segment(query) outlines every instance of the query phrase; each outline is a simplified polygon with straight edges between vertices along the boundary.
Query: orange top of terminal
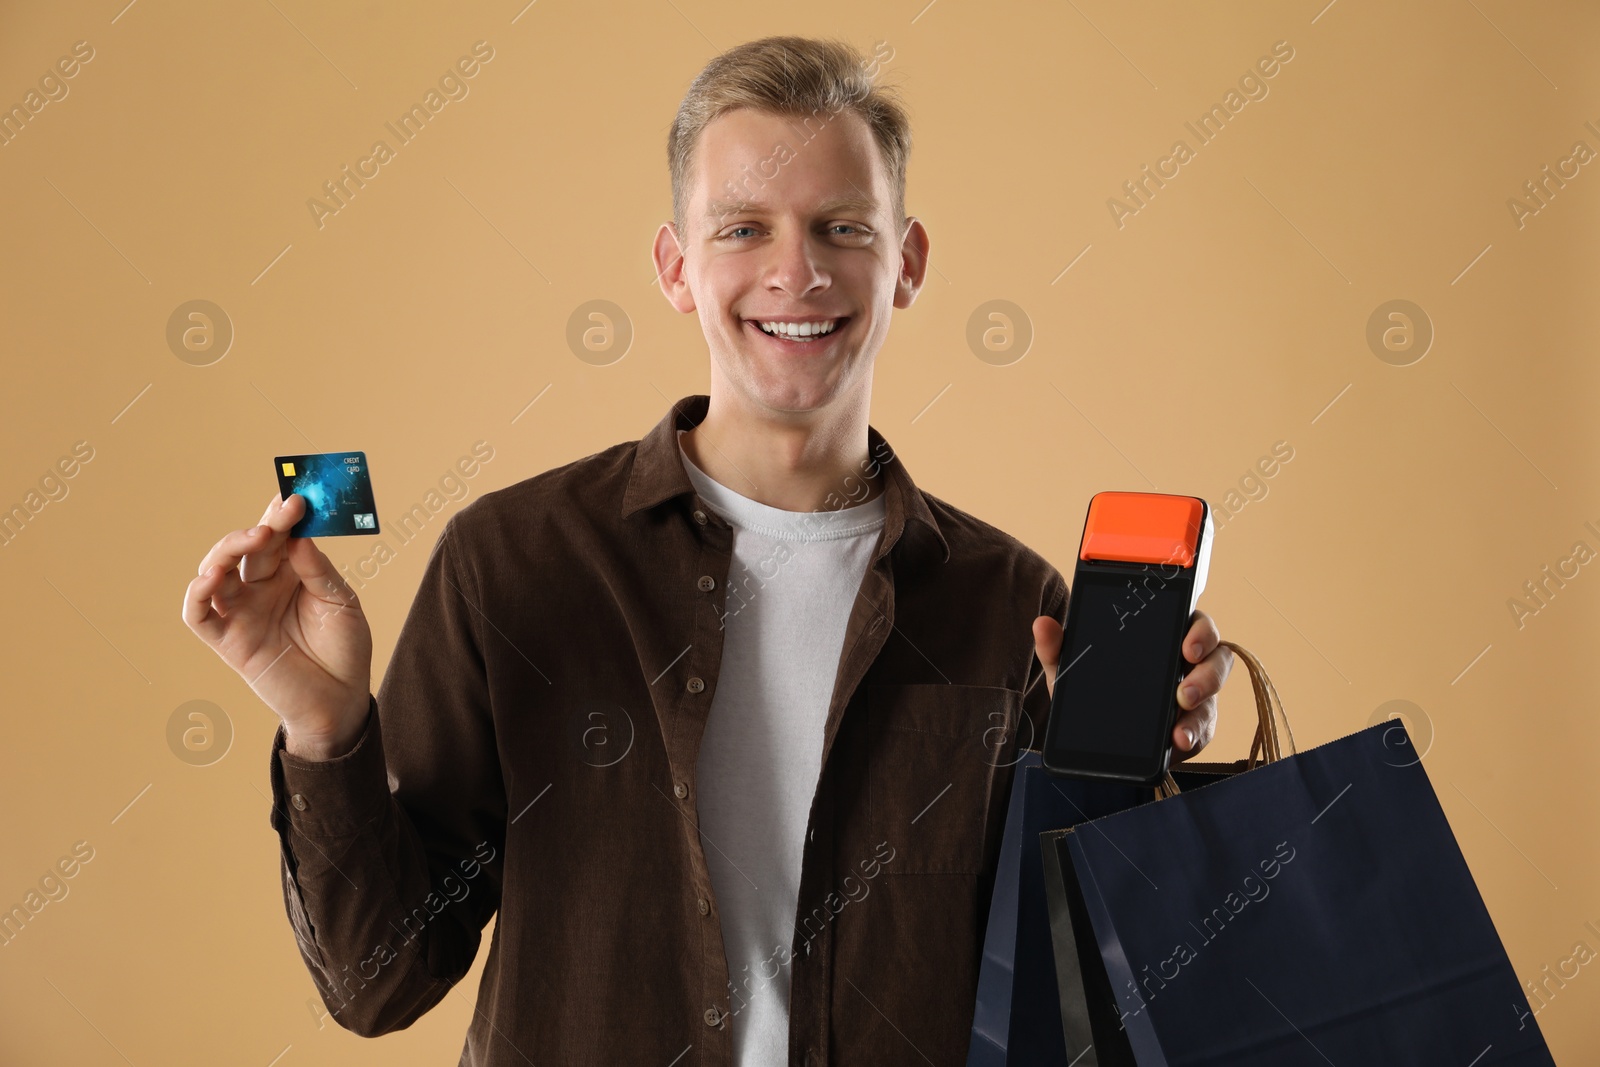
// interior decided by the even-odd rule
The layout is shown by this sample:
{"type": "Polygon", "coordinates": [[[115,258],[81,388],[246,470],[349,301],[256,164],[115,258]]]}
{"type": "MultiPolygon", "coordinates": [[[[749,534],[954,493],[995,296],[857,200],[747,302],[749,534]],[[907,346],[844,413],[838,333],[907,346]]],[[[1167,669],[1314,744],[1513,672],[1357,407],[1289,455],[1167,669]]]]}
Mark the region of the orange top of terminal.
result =
{"type": "Polygon", "coordinates": [[[1203,520],[1203,501],[1196,497],[1176,495],[1126,492],[1102,492],[1095,495],[1091,500],[1080,552],[1080,559],[1156,563],[1173,563],[1186,567],[1193,565],[1203,520]]]}

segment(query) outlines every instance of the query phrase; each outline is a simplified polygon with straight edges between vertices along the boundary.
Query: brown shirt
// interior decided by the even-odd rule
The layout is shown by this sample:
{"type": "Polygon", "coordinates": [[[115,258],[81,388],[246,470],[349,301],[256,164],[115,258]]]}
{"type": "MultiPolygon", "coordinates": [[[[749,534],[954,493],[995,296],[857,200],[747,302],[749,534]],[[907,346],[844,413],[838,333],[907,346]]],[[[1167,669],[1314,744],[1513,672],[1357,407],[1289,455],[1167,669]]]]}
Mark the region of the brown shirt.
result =
{"type": "MultiPolygon", "coordinates": [[[[792,946],[762,964],[763,975],[730,975],[696,810],[696,757],[718,679],[724,617],[759,588],[761,575],[730,573],[733,529],[700,501],[683,467],[675,431],[699,424],[710,398],[686,396],[647,435],[483,496],[451,518],[433,551],[357,746],[341,758],[314,763],[287,754],[280,727],[272,753],[273,825],[281,837],[285,903],[302,954],[333,1017],[346,1028],[369,1037],[409,1026],[470,970],[486,923],[497,916],[462,1065],[732,1065],[731,1028],[752,984],[790,967],[790,1065],[964,1065],[988,906],[1017,747],[1038,746],[1050,705],[1030,633],[1040,613],[1064,620],[1068,587],[1056,568],[1013,538],[921,490],[875,428],[861,474],[883,477],[886,521],[851,612],[825,728],[820,777],[810,810],[792,946]]],[[[866,487],[847,478],[824,510],[859,504],[866,487]]]]}

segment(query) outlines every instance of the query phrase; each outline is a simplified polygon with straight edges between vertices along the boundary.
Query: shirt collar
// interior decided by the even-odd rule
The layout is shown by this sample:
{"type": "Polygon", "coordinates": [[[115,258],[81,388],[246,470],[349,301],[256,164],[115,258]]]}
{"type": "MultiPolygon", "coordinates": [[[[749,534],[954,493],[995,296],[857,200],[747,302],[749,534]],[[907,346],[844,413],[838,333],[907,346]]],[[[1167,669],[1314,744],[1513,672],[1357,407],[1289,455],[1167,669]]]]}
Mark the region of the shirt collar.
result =
{"type": "MultiPolygon", "coordinates": [[[[622,515],[625,519],[639,511],[695,491],[681,459],[677,431],[694,429],[703,420],[709,408],[710,396],[694,393],[677,401],[657,425],[639,441],[623,500],[622,515]]],[[[923,496],[898,455],[878,431],[868,425],[868,455],[879,459],[881,476],[885,478],[885,526],[874,561],[886,554],[898,541],[909,524],[915,523],[927,532],[944,562],[949,559],[949,546],[923,496]]]]}

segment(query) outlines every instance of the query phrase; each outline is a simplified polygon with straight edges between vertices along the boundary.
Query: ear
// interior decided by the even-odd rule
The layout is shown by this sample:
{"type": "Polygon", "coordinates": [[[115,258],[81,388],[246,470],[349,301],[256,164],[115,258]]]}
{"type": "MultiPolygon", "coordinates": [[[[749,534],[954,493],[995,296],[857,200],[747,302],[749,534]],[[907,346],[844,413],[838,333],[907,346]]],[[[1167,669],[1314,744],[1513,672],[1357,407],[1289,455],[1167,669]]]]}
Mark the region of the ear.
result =
{"type": "Polygon", "coordinates": [[[696,304],[686,278],[682,248],[674,223],[668,222],[660,226],[653,245],[653,260],[661,290],[675,310],[681,313],[689,313],[696,310],[696,304]]]}
{"type": "Polygon", "coordinates": [[[929,236],[923,224],[915,217],[908,217],[900,252],[901,259],[894,300],[894,307],[906,308],[912,305],[924,281],[929,260],[929,236]]]}

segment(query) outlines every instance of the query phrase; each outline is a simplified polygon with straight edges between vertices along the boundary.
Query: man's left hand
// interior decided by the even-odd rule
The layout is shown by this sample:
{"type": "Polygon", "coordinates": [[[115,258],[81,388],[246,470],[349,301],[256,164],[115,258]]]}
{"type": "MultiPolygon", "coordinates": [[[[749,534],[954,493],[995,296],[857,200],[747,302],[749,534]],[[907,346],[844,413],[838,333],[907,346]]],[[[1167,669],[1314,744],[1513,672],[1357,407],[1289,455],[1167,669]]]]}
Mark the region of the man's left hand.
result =
{"type": "MultiPolygon", "coordinates": [[[[1220,634],[1213,620],[1202,611],[1196,610],[1182,645],[1183,656],[1192,666],[1180,682],[1177,697],[1181,713],[1173,733],[1174,761],[1188,759],[1203,749],[1214,735],[1218,713],[1216,697],[1231,670],[1234,657],[1231,650],[1220,646],[1220,634]]],[[[1051,697],[1058,668],[1063,633],[1061,625],[1051,616],[1041,615],[1033,623],[1037,655],[1043,667],[1051,697]]]]}

